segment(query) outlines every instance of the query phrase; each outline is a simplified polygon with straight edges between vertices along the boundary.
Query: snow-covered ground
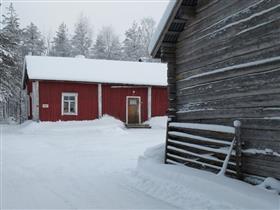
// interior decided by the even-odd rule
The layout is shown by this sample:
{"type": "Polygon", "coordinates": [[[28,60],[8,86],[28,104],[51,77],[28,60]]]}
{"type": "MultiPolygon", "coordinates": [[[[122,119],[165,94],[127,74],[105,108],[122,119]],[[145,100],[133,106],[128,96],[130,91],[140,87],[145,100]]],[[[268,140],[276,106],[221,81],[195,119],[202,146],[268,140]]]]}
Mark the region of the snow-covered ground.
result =
{"type": "Polygon", "coordinates": [[[125,129],[121,122],[110,117],[105,117],[101,120],[78,122],[36,123],[28,121],[22,125],[16,125],[2,126],[1,149],[1,178],[2,182],[1,191],[1,208],[24,209],[177,209],[279,209],[279,197],[275,194],[253,186],[234,180],[216,176],[212,174],[185,167],[166,165],[162,165],[163,153],[163,147],[159,145],[165,141],[165,118],[152,119],[151,124],[154,129],[125,129]]]}

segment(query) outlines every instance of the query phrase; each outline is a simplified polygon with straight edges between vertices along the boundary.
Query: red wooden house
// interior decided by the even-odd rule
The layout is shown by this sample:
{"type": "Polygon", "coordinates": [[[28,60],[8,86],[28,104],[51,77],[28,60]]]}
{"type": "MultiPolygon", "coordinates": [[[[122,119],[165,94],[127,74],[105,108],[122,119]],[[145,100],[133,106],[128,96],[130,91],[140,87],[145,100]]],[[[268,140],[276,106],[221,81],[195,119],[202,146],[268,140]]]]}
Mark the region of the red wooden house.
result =
{"type": "Polygon", "coordinates": [[[91,120],[98,118],[105,114],[113,116],[129,124],[139,124],[154,116],[161,116],[166,114],[168,104],[167,99],[167,68],[166,64],[137,62],[99,60],[80,58],[70,58],[35,56],[26,56],[24,64],[23,88],[27,90],[29,101],[28,115],[29,119],[44,121],[91,120]]]}

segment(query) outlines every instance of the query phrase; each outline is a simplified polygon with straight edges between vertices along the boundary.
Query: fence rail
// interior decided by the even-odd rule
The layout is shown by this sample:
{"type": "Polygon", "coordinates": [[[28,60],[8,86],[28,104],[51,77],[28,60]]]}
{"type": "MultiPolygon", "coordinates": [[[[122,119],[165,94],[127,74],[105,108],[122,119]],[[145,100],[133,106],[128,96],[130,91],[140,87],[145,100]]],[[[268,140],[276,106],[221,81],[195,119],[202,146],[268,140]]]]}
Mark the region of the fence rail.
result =
{"type": "Polygon", "coordinates": [[[186,165],[197,168],[209,170],[217,173],[225,168],[227,174],[241,178],[241,149],[242,143],[240,139],[240,121],[235,121],[233,126],[228,126],[214,125],[195,123],[168,123],[166,143],[165,163],[177,163],[186,165]],[[233,151],[230,150],[232,144],[234,144],[233,151]],[[228,161],[224,160],[228,159],[228,161]]]}

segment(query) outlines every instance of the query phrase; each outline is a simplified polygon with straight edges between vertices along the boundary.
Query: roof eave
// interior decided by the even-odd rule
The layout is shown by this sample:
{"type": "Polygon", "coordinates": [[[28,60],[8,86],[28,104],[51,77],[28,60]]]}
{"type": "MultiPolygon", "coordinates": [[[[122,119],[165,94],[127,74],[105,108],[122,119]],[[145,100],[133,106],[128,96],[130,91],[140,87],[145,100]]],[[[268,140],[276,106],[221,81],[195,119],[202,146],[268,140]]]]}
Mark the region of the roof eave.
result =
{"type": "Polygon", "coordinates": [[[152,57],[157,58],[159,58],[160,57],[158,53],[159,50],[164,38],[164,36],[166,32],[169,28],[179,9],[183,1],[184,0],[176,0],[176,2],[170,13],[168,18],[164,25],[164,26],[161,31],[159,36],[157,37],[157,41],[156,41],[154,46],[152,46],[149,53],[150,53],[152,57]]]}

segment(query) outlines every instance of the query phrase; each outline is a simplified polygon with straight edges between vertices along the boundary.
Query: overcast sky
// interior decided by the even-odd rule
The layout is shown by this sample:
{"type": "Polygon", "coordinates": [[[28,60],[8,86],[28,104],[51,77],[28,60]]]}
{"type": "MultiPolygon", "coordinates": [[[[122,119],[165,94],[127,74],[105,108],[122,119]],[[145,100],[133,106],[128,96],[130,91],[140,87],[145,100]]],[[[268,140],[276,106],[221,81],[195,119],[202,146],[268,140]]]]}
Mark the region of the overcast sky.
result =
{"type": "MultiPolygon", "coordinates": [[[[126,29],[132,24],[133,20],[139,20],[144,17],[153,17],[157,23],[159,21],[169,1],[170,0],[94,0],[83,0],[79,1],[63,0],[13,0],[13,1],[2,0],[3,8],[9,5],[10,2],[13,2],[15,8],[19,16],[22,28],[32,21],[36,24],[45,36],[50,33],[54,35],[57,28],[61,22],[65,22],[72,33],[73,27],[81,13],[88,17],[90,22],[93,27],[94,34],[95,36],[103,25],[112,25],[117,33],[123,36],[126,29]]],[[[5,13],[5,9],[1,12],[5,13]]]]}

